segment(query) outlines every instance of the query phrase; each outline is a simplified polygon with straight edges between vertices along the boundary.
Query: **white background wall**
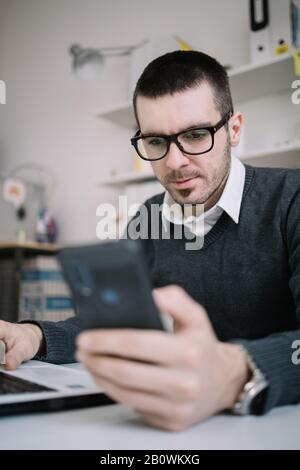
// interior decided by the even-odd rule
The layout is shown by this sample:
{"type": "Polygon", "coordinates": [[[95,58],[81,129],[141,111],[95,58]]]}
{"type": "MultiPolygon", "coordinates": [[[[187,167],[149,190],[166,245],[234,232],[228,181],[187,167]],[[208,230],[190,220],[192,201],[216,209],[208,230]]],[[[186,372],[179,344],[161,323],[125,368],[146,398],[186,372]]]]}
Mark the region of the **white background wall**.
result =
{"type": "Polygon", "coordinates": [[[110,59],[100,82],[94,83],[81,82],[71,74],[68,47],[74,42],[93,47],[134,44],[144,38],[176,33],[187,41],[195,48],[213,55],[224,64],[239,65],[249,62],[248,0],[92,0],[0,0],[0,79],[5,80],[7,87],[7,105],[0,105],[0,173],[6,173],[17,164],[27,161],[44,164],[53,169],[57,182],[57,188],[51,203],[51,208],[58,222],[61,243],[86,241],[95,239],[96,218],[95,211],[99,203],[108,201],[111,196],[108,189],[96,187],[98,179],[109,175],[111,169],[117,167],[126,169],[130,149],[127,131],[94,117],[104,105],[124,98],[126,94],[128,59],[110,59]],[[120,154],[119,148],[124,148],[124,154],[120,154]]]}

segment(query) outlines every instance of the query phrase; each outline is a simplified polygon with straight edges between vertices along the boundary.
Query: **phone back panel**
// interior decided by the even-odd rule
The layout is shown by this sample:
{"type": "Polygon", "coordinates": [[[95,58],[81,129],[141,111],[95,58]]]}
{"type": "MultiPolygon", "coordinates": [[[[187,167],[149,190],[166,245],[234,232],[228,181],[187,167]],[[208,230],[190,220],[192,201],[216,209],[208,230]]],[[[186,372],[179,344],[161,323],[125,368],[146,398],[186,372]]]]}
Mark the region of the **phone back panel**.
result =
{"type": "Polygon", "coordinates": [[[139,242],[130,240],[121,240],[121,241],[76,247],[65,248],[58,255],[65,278],[70,287],[74,300],[77,313],[84,329],[101,328],[126,328],[163,329],[162,321],[152,298],[151,287],[139,242]]]}

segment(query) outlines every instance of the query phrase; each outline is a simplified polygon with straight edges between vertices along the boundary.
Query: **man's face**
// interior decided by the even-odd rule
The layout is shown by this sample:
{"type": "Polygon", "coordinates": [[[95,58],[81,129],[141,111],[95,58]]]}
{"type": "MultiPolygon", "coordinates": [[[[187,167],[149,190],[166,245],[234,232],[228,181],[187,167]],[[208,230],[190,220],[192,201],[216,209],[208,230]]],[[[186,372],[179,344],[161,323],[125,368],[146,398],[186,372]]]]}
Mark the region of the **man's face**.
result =
{"type": "MultiPolygon", "coordinates": [[[[214,139],[214,147],[207,153],[196,156],[184,154],[175,143],[171,143],[168,154],[163,159],[151,162],[155,175],[177,203],[182,204],[205,204],[206,210],[214,204],[218,190],[222,188],[228,174],[230,166],[230,147],[228,131],[223,127],[216,132],[214,139]]],[[[213,126],[223,117],[215,106],[212,87],[204,81],[200,86],[181,92],[157,98],[137,97],[137,111],[142,134],[174,134],[192,127],[213,126]]]]}

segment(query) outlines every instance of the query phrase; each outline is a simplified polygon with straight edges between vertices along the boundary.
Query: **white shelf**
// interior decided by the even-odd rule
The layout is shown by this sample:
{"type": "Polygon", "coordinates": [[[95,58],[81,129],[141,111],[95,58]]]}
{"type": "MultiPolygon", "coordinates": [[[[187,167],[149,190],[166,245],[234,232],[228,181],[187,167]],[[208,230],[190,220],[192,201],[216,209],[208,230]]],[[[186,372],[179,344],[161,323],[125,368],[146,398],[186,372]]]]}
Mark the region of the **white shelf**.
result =
{"type": "Polygon", "coordinates": [[[299,144],[282,146],[275,149],[267,149],[255,152],[255,151],[246,153],[237,157],[245,163],[248,163],[254,166],[282,167],[293,168],[300,168],[300,142],[299,144]]]}
{"type": "MultiPolygon", "coordinates": [[[[275,149],[267,149],[255,152],[255,151],[246,153],[238,156],[239,159],[245,163],[251,164],[255,166],[271,166],[300,167],[300,142],[299,144],[282,146],[275,149]]],[[[152,181],[156,179],[153,171],[137,173],[133,171],[124,173],[124,174],[106,178],[99,181],[99,185],[112,186],[120,186],[129,184],[142,183],[148,181],[152,181]]]]}
{"type": "MultiPolygon", "coordinates": [[[[273,94],[290,88],[292,82],[297,78],[294,69],[294,59],[291,53],[286,53],[262,63],[249,64],[238,67],[228,71],[234,103],[249,101],[253,99],[257,99],[263,96],[273,94]]],[[[99,118],[104,118],[125,127],[135,128],[136,124],[132,107],[132,102],[128,100],[119,102],[105,108],[96,116],[99,118]]]]}
{"type": "MultiPolygon", "coordinates": [[[[294,67],[294,59],[292,54],[288,53],[270,59],[262,63],[249,64],[238,67],[228,71],[233,98],[234,103],[242,107],[246,103],[247,113],[257,107],[259,103],[264,103],[260,106],[266,106],[262,98],[267,101],[266,97],[271,97],[290,89],[292,83],[296,78],[294,67]]],[[[267,166],[296,167],[300,168],[300,140],[290,144],[267,149],[253,149],[253,150],[238,156],[243,162],[251,164],[255,166],[267,166]]],[[[96,117],[107,119],[116,124],[118,124],[133,131],[136,125],[131,101],[121,101],[103,109],[96,117]]],[[[116,187],[125,186],[129,184],[140,183],[156,180],[152,171],[137,173],[133,171],[126,173],[106,178],[100,181],[99,184],[116,187]]],[[[289,112],[284,108],[284,112],[288,115],[294,116],[294,114],[289,112]]],[[[272,107],[270,107],[271,113],[273,113],[272,107]]],[[[248,114],[248,118],[254,117],[248,114]]]]}
{"type": "Polygon", "coordinates": [[[266,61],[246,64],[241,66],[236,67],[232,69],[229,69],[228,73],[229,77],[233,77],[248,73],[249,72],[256,71],[259,69],[265,69],[271,66],[280,64],[293,59],[292,54],[290,53],[284,53],[280,55],[272,57],[266,61]]]}
{"type": "Polygon", "coordinates": [[[277,146],[270,149],[255,150],[245,153],[240,156],[241,159],[262,158],[266,156],[281,154],[285,154],[293,152],[300,152],[300,140],[298,144],[298,142],[291,143],[284,145],[277,146]]]}
{"type": "Polygon", "coordinates": [[[148,181],[151,181],[156,179],[153,172],[142,172],[138,173],[134,171],[130,172],[127,172],[120,175],[113,176],[111,177],[105,178],[99,181],[99,185],[110,186],[118,186],[130,184],[135,183],[140,183],[148,181]]]}
{"type": "Polygon", "coordinates": [[[294,57],[290,54],[281,54],[283,55],[271,59],[265,62],[256,64],[251,64],[239,67],[228,72],[234,103],[239,103],[261,98],[263,96],[274,94],[286,90],[290,89],[292,83],[296,78],[294,67],[294,57]]]}
{"type": "Polygon", "coordinates": [[[133,109],[132,102],[130,101],[121,101],[105,108],[101,110],[97,117],[99,118],[103,118],[127,128],[135,128],[136,126],[133,109]]]}

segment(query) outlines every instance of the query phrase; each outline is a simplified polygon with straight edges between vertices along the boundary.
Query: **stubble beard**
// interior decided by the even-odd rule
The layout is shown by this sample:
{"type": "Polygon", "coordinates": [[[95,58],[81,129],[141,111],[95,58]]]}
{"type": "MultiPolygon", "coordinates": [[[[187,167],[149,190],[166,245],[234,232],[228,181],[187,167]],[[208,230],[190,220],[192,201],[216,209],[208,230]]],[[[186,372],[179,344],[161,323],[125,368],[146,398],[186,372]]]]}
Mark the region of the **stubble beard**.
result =
{"type": "Polygon", "coordinates": [[[178,171],[174,171],[161,181],[162,184],[171,195],[174,201],[180,205],[189,204],[195,205],[198,204],[205,204],[208,200],[213,199],[213,196],[216,195],[216,203],[220,195],[217,197],[218,193],[222,190],[225,185],[230,170],[231,156],[231,148],[230,141],[228,136],[223,153],[222,164],[209,179],[210,180],[205,181],[205,187],[201,192],[201,194],[196,194],[192,196],[193,189],[185,189],[179,190],[169,189],[169,182],[176,179],[182,179],[200,176],[203,180],[203,178],[197,171],[191,172],[188,175],[183,172],[178,171]]]}

